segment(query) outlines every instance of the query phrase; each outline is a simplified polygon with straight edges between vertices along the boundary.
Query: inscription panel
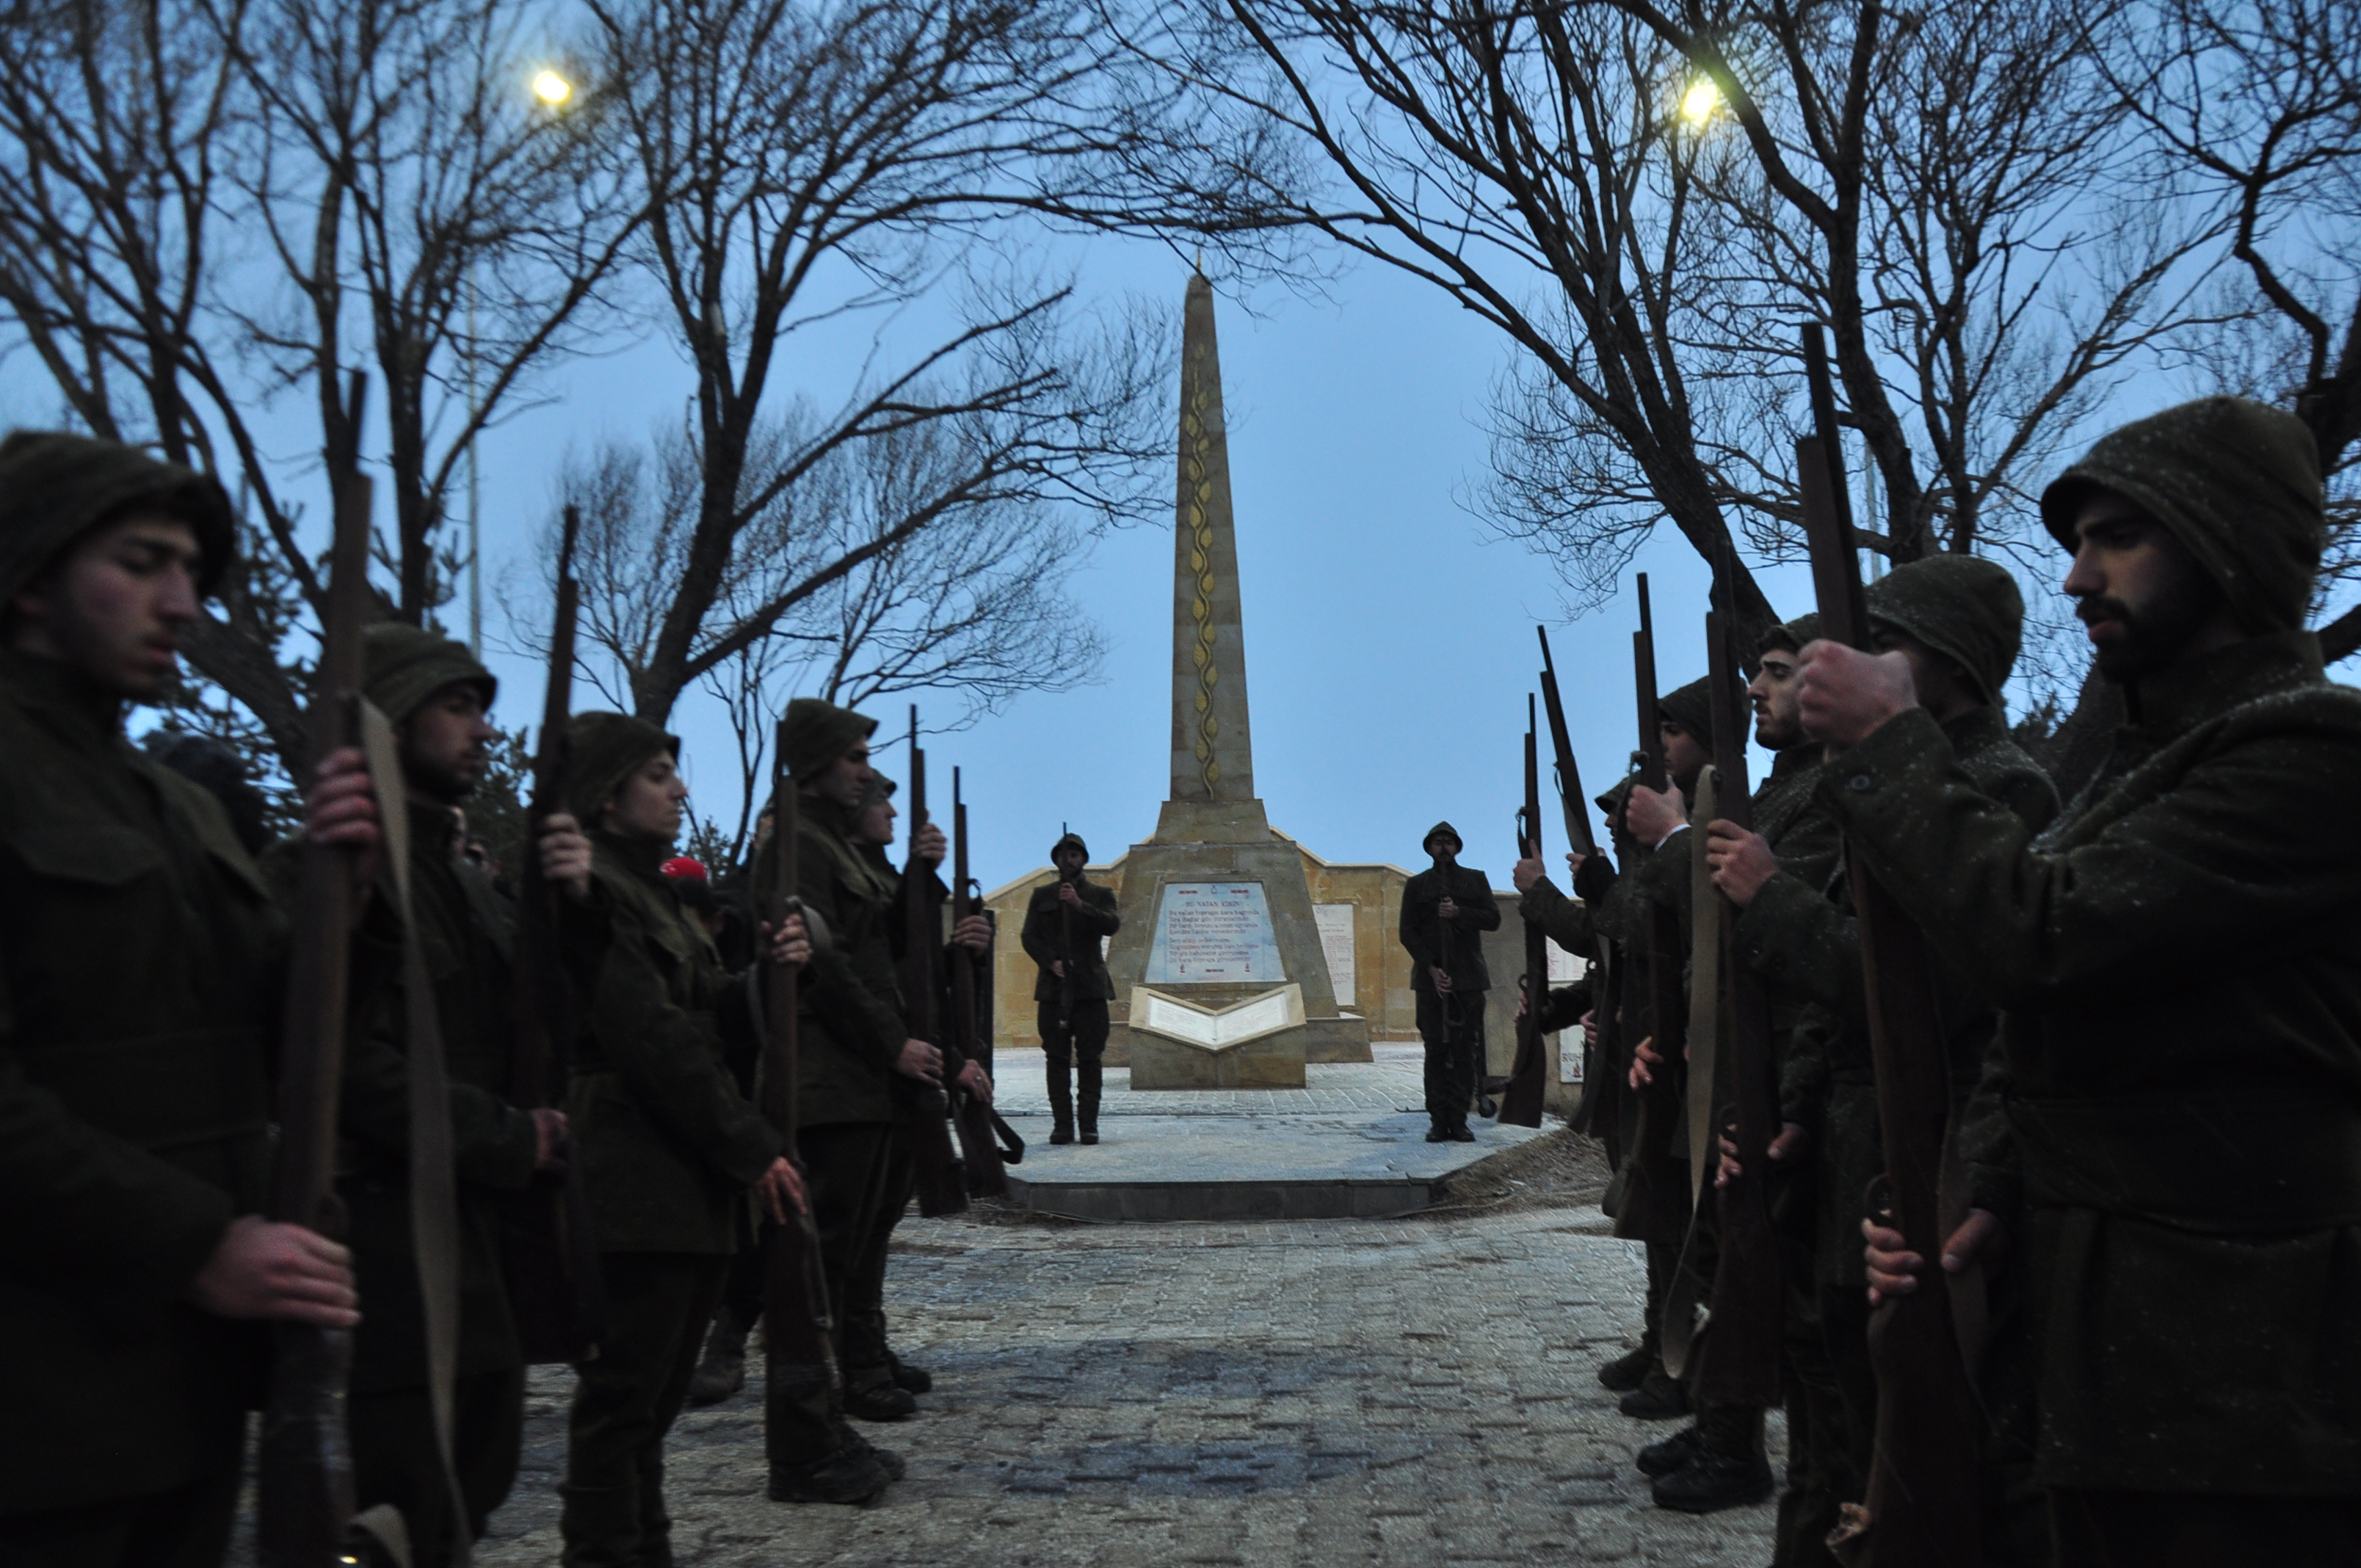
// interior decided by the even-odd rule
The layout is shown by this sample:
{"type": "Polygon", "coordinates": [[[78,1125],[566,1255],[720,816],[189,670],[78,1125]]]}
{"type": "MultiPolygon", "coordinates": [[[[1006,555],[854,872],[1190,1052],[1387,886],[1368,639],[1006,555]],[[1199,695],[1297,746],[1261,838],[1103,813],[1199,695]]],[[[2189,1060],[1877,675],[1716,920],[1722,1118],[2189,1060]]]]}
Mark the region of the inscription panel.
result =
{"type": "Polygon", "coordinates": [[[1262,883],[1258,882],[1170,883],[1161,889],[1155,931],[1145,978],[1148,983],[1195,984],[1278,983],[1286,980],[1262,883]]]}

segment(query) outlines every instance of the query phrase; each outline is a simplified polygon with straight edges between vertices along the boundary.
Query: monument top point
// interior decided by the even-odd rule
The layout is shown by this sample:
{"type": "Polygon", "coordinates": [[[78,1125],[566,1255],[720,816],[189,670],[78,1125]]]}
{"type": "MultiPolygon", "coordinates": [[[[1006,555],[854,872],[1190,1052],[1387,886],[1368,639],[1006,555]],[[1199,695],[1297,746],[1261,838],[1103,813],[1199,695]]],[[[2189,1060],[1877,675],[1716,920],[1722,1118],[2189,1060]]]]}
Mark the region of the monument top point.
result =
{"type": "Polygon", "coordinates": [[[1175,542],[1172,744],[1170,801],[1175,805],[1247,804],[1255,800],[1249,717],[1234,517],[1212,287],[1201,271],[1187,283],[1180,378],[1175,542]]]}

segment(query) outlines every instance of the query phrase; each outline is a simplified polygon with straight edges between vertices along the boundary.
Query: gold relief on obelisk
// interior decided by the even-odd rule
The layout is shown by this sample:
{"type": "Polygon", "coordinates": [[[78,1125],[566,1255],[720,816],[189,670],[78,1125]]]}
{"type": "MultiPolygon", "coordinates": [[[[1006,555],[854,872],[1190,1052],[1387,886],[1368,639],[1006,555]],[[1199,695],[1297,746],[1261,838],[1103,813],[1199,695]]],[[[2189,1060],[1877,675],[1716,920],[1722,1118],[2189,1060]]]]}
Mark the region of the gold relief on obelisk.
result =
{"type": "Polygon", "coordinates": [[[1201,343],[1194,347],[1191,392],[1183,399],[1181,452],[1183,508],[1180,524],[1191,534],[1190,565],[1197,579],[1191,608],[1196,634],[1191,655],[1199,678],[1193,702],[1198,718],[1198,733],[1194,748],[1202,781],[1209,796],[1214,793],[1222,773],[1213,753],[1220,729],[1212,704],[1218,674],[1214,659],[1213,595],[1215,585],[1211,558],[1214,542],[1211,508],[1213,490],[1206,458],[1206,415],[1212,402],[1202,367],[1207,346],[1201,343]]]}

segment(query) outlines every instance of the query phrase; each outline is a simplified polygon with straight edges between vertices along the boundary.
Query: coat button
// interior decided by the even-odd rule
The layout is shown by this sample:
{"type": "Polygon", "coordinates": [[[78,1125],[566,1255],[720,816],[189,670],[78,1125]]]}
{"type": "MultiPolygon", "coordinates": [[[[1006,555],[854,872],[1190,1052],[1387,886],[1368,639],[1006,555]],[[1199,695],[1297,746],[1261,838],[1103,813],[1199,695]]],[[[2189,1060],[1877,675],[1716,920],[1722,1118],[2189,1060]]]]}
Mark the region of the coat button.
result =
{"type": "Polygon", "coordinates": [[[1857,792],[1865,792],[1873,787],[1873,782],[1870,774],[1858,773],[1851,776],[1848,782],[1849,787],[1857,792]]]}

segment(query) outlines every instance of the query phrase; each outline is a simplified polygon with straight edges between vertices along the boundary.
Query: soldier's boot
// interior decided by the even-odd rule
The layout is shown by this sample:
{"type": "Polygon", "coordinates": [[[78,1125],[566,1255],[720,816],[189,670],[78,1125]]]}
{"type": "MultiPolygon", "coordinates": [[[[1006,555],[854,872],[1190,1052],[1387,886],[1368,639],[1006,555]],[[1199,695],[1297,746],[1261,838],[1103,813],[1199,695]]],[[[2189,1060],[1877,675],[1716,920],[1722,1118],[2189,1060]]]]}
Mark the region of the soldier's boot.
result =
{"type": "Polygon", "coordinates": [[[906,1473],[906,1464],[898,1453],[875,1446],[845,1419],[840,1416],[832,1419],[831,1426],[840,1440],[840,1447],[866,1454],[885,1471],[890,1480],[900,1481],[906,1473]]]}
{"type": "Polygon", "coordinates": [[[693,1374],[686,1401],[692,1407],[705,1407],[722,1401],[742,1389],[746,1381],[745,1357],[750,1325],[741,1321],[734,1311],[725,1303],[716,1313],[699,1364],[693,1374]]]}
{"type": "Polygon", "coordinates": [[[560,1529],[563,1568],[633,1568],[637,1562],[641,1527],[639,1489],[636,1486],[596,1486],[560,1485],[561,1508],[560,1529]]]}
{"type": "Polygon", "coordinates": [[[934,1381],[928,1370],[907,1364],[889,1350],[887,1358],[893,1382],[899,1387],[914,1395],[923,1395],[931,1391],[934,1381]]]}
{"type": "Polygon", "coordinates": [[[640,1501],[641,1529],[639,1552],[635,1568],[675,1568],[671,1545],[672,1521],[663,1497],[661,1466],[642,1471],[640,1501]]]}
{"type": "Polygon", "coordinates": [[[1767,1501],[1774,1490],[1773,1477],[1763,1445],[1763,1411],[1759,1407],[1704,1407],[1698,1415],[1698,1451],[1686,1465],[1653,1482],[1651,1496],[1659,1508],[1700,1515],[1767,1501]]]}
{"type": "Polygon", "coordinates": [[[1636,1467],[1652,1477],[1668,1475],[1684,1468],[1704,1451],[1699,1427],[1694,1423],[1678,1431],[1672,1436],[1643,1447],[1635,1457],[1636,1467]]]}
{"type": "Polygon", "coordinates": [[[842,1446],[818,1460],[799,1465],[771,1465],[766,1491],[772,1501],[803,1503],[864,1504],[883,1494],[895,1477],[887,1465],[865,1444],[842,1446]]]}
{"type": "Polygon", "coordinates": [[[1103,1087],[1103,1069],[1101,1060],[1096,1055],[1082,1058],[1078,1064],[1080,1096],[1078,1121],[1081,1143],[1085,1145],[1098,1144],[1097,1119],[1103,1087]]]}
{"type": "Polygon", "coordinates": [[[1620,1413],[1632,1419],[1653,1420],[1670,1420],[1689,1414],[1688,1400],[1679,1383],[1665,1373],[1660,1360],[1651,1365],[1639,1388],[1624,1396],[1618,1407],[1620,1413]]]}
{"type": "Polygon", "coordinates": [[[889,1368],[882,1367],[855,1372],[848,1369],[842,1399],[844,1413],[862,1420],[880,1422],[899,1420],[916,1413],[917,1407],[915,1395],[895,1384],[889,1368]]]}
{"type": "Polygon", "coordinates": [[[1074,1139],[1072,1092],[1070,1059],[1051,1056],[1046,1065],[1048,1092],[1053,1119],[1053,1126],[1049,1140],[1052,1145],[1070,1145],[1074,1139]]]}
{"type": "Polygon", "coordinates": [[[1602,1365],[1597,1372],[1598,1380],[1610,1391],[1630,1392],[1641,1387],[1655,1358],[1653,1344],[1643,1343],[1641,1346],[1602,1365]]]}

